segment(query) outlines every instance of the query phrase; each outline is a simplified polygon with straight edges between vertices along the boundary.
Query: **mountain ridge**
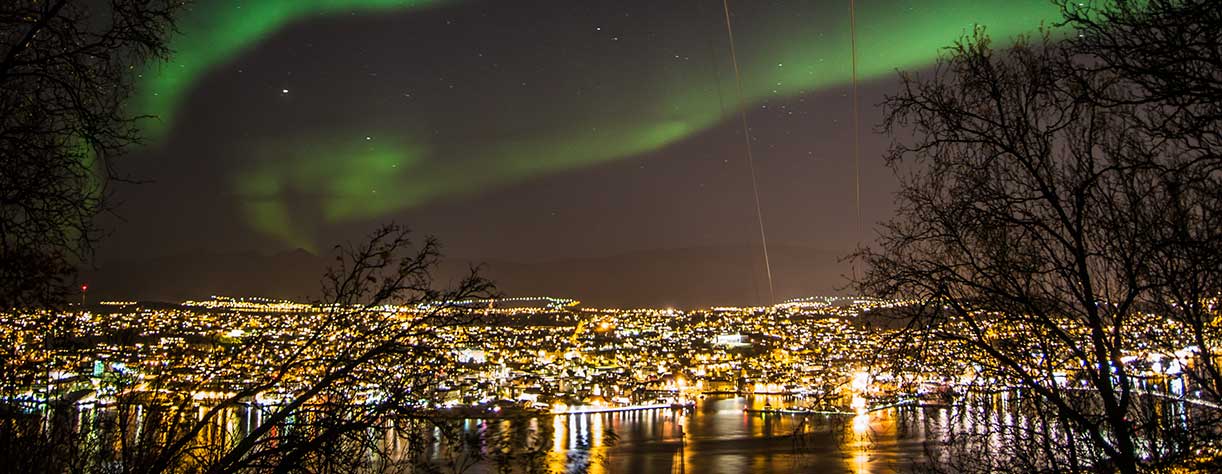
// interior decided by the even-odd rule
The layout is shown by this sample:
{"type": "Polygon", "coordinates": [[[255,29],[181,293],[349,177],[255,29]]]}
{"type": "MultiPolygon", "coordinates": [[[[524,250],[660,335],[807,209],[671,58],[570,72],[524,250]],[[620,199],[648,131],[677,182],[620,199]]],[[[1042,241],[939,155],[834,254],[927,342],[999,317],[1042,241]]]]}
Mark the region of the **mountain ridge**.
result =
{"type": "MultiPolygon", "coordinates": [[[[753,305],[767,302],[767,281],[758,247],[736,246],[715,246],[639,250],[604,256],[559,258],[533,262],[455,257],[443,259],[434,277],[439,285],[458,281],[471,265],[482,265],[482,275],[495,281],[499,292],[507,296],[552,296],[574,298],[594,307],[660,307],[695,308],[722,305],[753,305]]],[[[90,299],[177,301],[206,298],[211,295],[258,296],[304,301],[317,300],[323,273],[334,258],[297,249],[265,254],[254,252],[225,253],[197,251],[137,260],[110,262],[98,268],[81,272],[83,280],[90,284],[90,299]]],[[[840,276],[848,272],[848,264],[839,260],[840,254],[796,245],[774,245],[769,247],[776,292],[776,301],[803,296],[839,294],[848,283],[840,276]]]]}

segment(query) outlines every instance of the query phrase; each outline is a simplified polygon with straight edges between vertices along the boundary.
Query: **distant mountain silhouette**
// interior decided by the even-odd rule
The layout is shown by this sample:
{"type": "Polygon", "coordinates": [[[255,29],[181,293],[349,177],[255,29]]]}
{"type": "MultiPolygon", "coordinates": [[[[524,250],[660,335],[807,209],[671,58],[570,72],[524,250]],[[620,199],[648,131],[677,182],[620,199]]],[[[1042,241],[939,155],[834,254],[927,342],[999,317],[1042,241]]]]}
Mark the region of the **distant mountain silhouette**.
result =
{"type": "Polygon", "coordinates": [[[204,252],[180,254],[143,260],[114,262],[98,269],[82,272],[81,280],[89,284],[89,298],[94,301],[110,299],[177,302],[189,299],[201,299],[213,295],[242,296],[260,296],[307,301],[318,297],[321,277],[331,261],[301,249],[268,255],[255,253],[232,253],[228,254],[204,252]]]}
{"type": "MultiPolygon", "coordinates": [[[[580,299],[588,307],[662,307],[693,308],[720,305],[753,305],[767,299],[767,284],[758,248],[738,247],[701,247],[642,251],[610,256],[525,263],[493,260],[484,262],[484,275],[496,281],[498,290],[508,296],[545,295],[580,299]]],[[[318,298],[322,273],[334,260],[299,249],[270,255],[251,253],[222,254],[198,252],[137,261],[117,262],[83,274],[93,301],[108,299],[170,301],[205,298],[210,295],[259,296],[307,301],[318,298]]],[[[770,246],[777,300],[803,296],[839,294],[846,283],[841,276],[849,272],[847,264],[837,262],[839,254],[794,246],[770,246]]],[[[441,284],[459,279],[476,260],[455,258],[444,261],[436,276],[441,284]]]]}

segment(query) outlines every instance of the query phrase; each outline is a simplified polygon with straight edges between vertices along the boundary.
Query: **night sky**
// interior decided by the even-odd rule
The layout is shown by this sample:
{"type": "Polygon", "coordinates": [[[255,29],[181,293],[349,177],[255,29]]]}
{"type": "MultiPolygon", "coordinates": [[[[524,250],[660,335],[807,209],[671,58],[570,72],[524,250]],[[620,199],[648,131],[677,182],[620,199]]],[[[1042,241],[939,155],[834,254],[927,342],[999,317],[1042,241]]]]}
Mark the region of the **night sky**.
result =
{"type": "MultiPolygon", "coordinates": [[[[110,234],[98,254],[100,264],[199,250],[214,252],[320,250],[392,219],[441,238],[451,255],[524,261],[609,255],[637,250],[725,245],[757,245],[758,237],[721,2],[717,0],[629,1],[199,0],[181,21],[172,62],[149,67],[141,75],[133,108],[161,117],[146,127],[150,142],[120,165],[127,175],[147,183],[117,188],[119,218],[106,221],[110,234]]],[[[730,1],[754,149],[761,201],[769,241],[845,253],[858,242],[853,197],[849,1],[730,1]]],[[[873,132],[883,95],[896,89],[896,68],[917,71],[929,66],[941,48],[980,22],[997,38],[1030,31],[1057,12],[1046,0],[861,1],[857,6],[862,115],[862,206],[867,228],[890,215],[895,180],[880,159],[890,139],[873,132]]]]}

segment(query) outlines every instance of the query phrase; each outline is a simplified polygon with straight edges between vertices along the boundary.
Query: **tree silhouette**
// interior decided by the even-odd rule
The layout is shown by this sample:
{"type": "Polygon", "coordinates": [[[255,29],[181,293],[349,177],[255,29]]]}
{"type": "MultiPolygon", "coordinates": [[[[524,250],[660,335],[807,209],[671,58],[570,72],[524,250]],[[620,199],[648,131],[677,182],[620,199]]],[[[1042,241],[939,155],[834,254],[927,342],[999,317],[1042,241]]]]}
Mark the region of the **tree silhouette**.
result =
{"type": "Polygon", "coordinates": [[[167,57],[166,39],[174,29],[173,16],[185,2],[173,0],[120,0],[89,2],[62,0],[8,0],[0,3],[0,308],[48,307],[61,303],[70,288],[77,265],[87,261],[100,234],[93,217],[108,208],[107,183],[120,178],[113,163],[132,144],[140,140],[137,122],[141,117],[125,110],[124,103],[132,91],[135,66],[167,57]]]}
{"type": "MultiPolygon", "coordinates": [[[[179,346],[137,366],[105,374],[97,390],[114,401],[80,421],[68,395],[53,399],[37,410],[0,417],[0,459],[21,460],[5,467],[9,472],[120,472],[124,473],[269,471],[276,472],[401,472],[436,463],[419,449],[436,441],[457,457],[440,472],[458,472],[483,459],[484,444],[494,437],[480,434],[473,448],[452,428],[445,439],[429,439],[434,428],[455,427],[426,401],[433,399],[445,364],[453,354],[443,338],[446,330],[472,322],[477,314],[461,304],[463,300],[493,296],[491,283],[472,272],[449,287],[436,287],[432,277],[441,255],[439,243],[430,237],[416,244],[407,230],[390,224],[370,234],[366,242],[336,247],[336,263],[323,279],[325,299],[314,310],[291,317],[259,318],[259,332],[237,342],[210,338],[179,346]],[[231,427],[237,409],[258,413],[259,421],[243,431],[231,427]],[[224,395],[201,401],[195,395],[212,392],[224,395]]],[[[534,462],[512,446],[505,454],[510,461],[534,462]]],[[[92,360],[92,350],[77,354],[92,360]]]]}
{"type": "Polygon", "coordinates": [[[858,252],[871,269],[858,283],[868,292],[919,301],[901,315],[912,338],[952,344],[982,390],[1004,388],[1005,406],[1022,424],[986,416],[970,431],[952,431],[946,456],[933,458],[932,467],[955,471],[1010,469],[1029,471],[1138,470],[1207,461],[1219,438],[1218,379],[1220,232],[1218,107],[1222,100],[1222,24],[1216,2],[1158,0],[1149,2],[1060,3],[1072,32],[1065,41],[1050,31],[998,51],[981,29],[952,46],[929,76],[903,74],[900,93],[887,98],[884,130],[899,137],[886,158],[901,180],[897,216],[883,226],[877,248],[858,252]]]}
{"type": "MultiPolygon", "coordinates": [[[[1222,108],[1222,11],[1215,2],[1200,0],[1155,0],[1147,2],[1120,2],[1095,8],[1075,8],[1073,3],[1062,3],[1068,23],[1082,33],[1067,46],[1074,54],[1092,59],[1078,74],[1104,77],[1085,99],[1105,108],[1133,110],[1127,117],[1133,132],[1150,143],[1138,164],[1147,168],[1140,183],[1145,205],[1132,208],[1126,216],[1151,251],[1148,257],[1150,294],[1144,301],[1156,312],[1171,319],[1196,348],[1198,365],[1184,373],[1213,399],[1222,399],[1222,372],[1219,368],[1218,305],[1222,290],[1222,108]]],[[[1167,342],[1167,338],[1152,338],[1149,342],[1157,345],[1167,342]]],[[[1181,348],[1161,347],[1166,352],[1181,348]]]]}

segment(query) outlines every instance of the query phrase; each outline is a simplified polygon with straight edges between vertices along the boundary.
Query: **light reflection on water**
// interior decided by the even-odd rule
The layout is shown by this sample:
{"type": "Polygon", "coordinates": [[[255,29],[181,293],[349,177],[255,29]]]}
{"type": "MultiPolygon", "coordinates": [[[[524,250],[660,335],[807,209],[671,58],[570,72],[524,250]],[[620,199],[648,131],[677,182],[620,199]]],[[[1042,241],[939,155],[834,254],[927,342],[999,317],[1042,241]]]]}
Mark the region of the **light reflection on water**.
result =
{"type": "Polygon", "coordinates": [[[774,408],[788,405],[780,396],[710,398],[699,402],[691,412],[665,409],[627,412],[558,416],[553,420],[556,438],[548,458],[549,471],[578,473],[625,472],[636,474],[671,473],[766,473],[819,472],[883,473],[898,472],[923,453],[924,430],[920,421],[914,418],[922,409],[906,414],[904,421],[918,428],[896,429],[902,423],[894,409],[854,417],[839,417],[766,414],[745,412],[744,408],[761,409],[769,402],[774,408]],[[613,442],[607,442],[608,433],[614,433],[613,442]]]}
{"type": "MultiPolygon", "coordinates": [[[[1080,434],[1067,434],[1053,419],[1041,429],[1038,416],[1030,418],[1032,406],[1022,410],[1018,393],[1004,392],[995,395],[967,396],[962,404],[944,408],[895,408],[854,416],[799,415],[747,412],[744,408],[799,406],[803,403],[780,396],[712,397],[699,401],[692,410],[656,409],[625,412],[488,419],[455,419],[412,425],[411,432],[383,430],[376,458],[403,463],[445,464],[451,454],[485,459],[467,472],[474,474],[496,472],[498,467],[487,461],[489,455],[507,445],[511,451],[529,454],[529,466],[559,473],[765,473],[822,472],[882,474],[907,471],[914,462],[925,461],[927,439],[938,441],[929,445],[938,459],[948,455],[941,443],[951,431],[968,435],[956,437],[979,443],[960,446],[969,458],[977,457],[981,448],[997,451],[997,455],[1026,459],[1030,452],[1000,449],[1013,446],[1008,436],[1043,429],[1057,442],[1068,442],[1080,434]],[[460,442],[472,434],[488,443],[464,452],[460,442]]],[[[118,415],[115,408],[83,408],[76,411],[58,410],[48,413],[47,426],[61,424],[82,434],[83,447],[117,448],[114,426],[118,415]]],[[[270,407],[232,407],[219,410],[217,418],[198,433],[203,446],[229,446],[262,424],[270,407]]],[[[1160,408],[1171,423],[1187,417],[1183,402],[1170,402],[1160,408]]],[[[143,418],[154,412],[135,406],[131,427],[138,437],[147,426],[143,418]]],[[[207,410],[197,406],[197,417],[207,410]]]]}
{"type": "MultiPolygon", "coordinates": [[[[745,412],[745,408],[785,407],[796,403],[781,396],[726,397],[709,396],[690,410],[656,409],[624,412],[546,416],[519,421],[466,419],[457,422],[460,430],[470,433],[500,425],[507,432],[522,422],[526,430],[537,435],[549,430],[551,438],[536,437],[546,454],[545,466],[549,472],[593,474],[614,473],[648,474],[663,473],[762,473],[829,472],[884,474],[901,471],[924,454],[923,442],[927,433],[934,437],[947,422],[948,410],[890,409],[857,416],[799,415],[745,412]]],[[[215,441],[237,440],[262,423],[264,415],[260,409],[232,408],[223,410],[217,422],[200,433],[203,438],[215,441]]],[[[407,452],[408,440],[388,433],[383,441],[395,458],[407,452]]],[[[447,451],[438,428],[430,427],[427,442],[431,457],[447,451]]],[[[79,412],[77,426],[87,426],[107,411],[85,410],[79,412]]],[[[493,466],[477,465],[469,473],[495,472],[493,466]]]]}

